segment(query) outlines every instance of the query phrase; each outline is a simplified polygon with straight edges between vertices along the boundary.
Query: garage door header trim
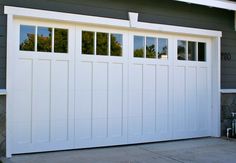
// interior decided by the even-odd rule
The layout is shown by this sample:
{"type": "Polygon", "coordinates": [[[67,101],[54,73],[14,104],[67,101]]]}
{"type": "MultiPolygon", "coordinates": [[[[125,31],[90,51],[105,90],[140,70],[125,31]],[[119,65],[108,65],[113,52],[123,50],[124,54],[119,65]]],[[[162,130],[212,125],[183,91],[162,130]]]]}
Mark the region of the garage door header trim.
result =
{"type": "Polygon", "coordinates": [[[222,32],[220,31],[202,29],[185,27],[176,26],[151,23],[143,22],[138,21],[138,13],[135,13],[129,12],[129,20],[118,19],[102,17],[84,15],[67,13],[60,12],[50,11],[35,9],[23,8],[19,7],[5,6],[4,11],[5,14],[11,15],[13,16],[43,19],[46,19],[60,21],[64,21],[78,23],[92,24],[97,25],[110,26],[124,28],[128,28],[155,31],[172,33],[185,34],[196,35],[212,37],[222,37],[222,32]]]}

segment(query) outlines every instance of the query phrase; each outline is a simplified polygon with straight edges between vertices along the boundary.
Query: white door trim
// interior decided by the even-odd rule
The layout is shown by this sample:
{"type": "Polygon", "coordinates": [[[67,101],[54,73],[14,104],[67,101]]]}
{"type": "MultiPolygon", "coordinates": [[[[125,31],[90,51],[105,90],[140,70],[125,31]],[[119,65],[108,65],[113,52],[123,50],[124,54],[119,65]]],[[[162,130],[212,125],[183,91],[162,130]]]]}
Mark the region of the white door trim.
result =
{"type": "Polygon", "coordinates": [[[39,19],[70,22],[77,24],[91,24],[110,27],[116,27],[121,29],[125,29],[134,31],[137,30],[141,30],[161,32],[166,32],[172,34],[180,34],[196,36],[204,36],[212,39],[212,53],[211,51],[212,59],[212,69],[211,73],[212,77],[212,95],[212,103],[211,101],[212,109],[211,136],[220,137],[220,91],[221,93],[220,84],[220,43],[222,32],[218,31],[193,28],[175,26],[155,24],[154,23],[136,22],[134,27],[130,27],[130,21],[128,20],[105,18],[101,17],[81,15],[56,12],[41,10],[30,9],[15,7],[5,6],[5,14],[7,14],[7,60],[7,91],[6,114],[7,118],[6,145],[6,156],[11,158],[13,150],[11,149],[12,137],[11,139],[12,133],[11,131],[12,127],[12,107],[14,99],[13,79],[14,73],[14,47],[13,43],[12,38],[14,38],[14,20],[20,17],[24,17],[30,19],[39,19]]]}
{"type": "MultiPolygon", "coordinates": [[[[131,15],[130,20],[117,19],[101,17],[76,14],[65,13],[59,12],[42,10],[34,9],[23,8],[19,7],[5,6],[4,9],[4,13],[6,14],[15,16],[20,17],[37,18],[42,19],[46,19],[60,21],[64,21],[78,23],[93,24],[95,25],[110,26],[122,28],[132,28],[132,30],[136,29],[141,30],[147,30],[163,32],[174,33],[183,34],[194,35],[198,35],[212,37],[221,37],[223,32],[219,31],[202,29],[185,27],[176,26],[151,23],[137,21],[137,22],[133,23],[133,18],[131,15]]],[[[133,13],[128,13],[131,14],[133,13]]]]}

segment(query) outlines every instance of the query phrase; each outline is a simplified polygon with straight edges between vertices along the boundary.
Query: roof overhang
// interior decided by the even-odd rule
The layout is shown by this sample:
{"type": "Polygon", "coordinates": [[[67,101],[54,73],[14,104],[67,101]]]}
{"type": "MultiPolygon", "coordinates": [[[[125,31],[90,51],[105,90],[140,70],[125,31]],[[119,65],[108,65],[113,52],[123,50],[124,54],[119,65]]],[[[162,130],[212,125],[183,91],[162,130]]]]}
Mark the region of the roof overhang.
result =
{"type": "Polygon", "coordinates": [[[218,8],[230,10],[236,11],[236,2],[234,2],[227,0],[175,0],[177,1],[184,2],[192,4],[204,5],[205,6],[218,8]]]}

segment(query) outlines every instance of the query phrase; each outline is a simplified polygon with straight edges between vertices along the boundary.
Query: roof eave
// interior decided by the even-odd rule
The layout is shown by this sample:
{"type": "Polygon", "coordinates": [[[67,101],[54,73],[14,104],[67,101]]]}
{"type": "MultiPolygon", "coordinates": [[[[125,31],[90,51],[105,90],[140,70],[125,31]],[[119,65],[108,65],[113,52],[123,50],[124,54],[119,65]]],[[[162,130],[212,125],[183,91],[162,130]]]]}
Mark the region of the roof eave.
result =
{"type": "Polygon", "coordinates": [[[184,2],[192,4],[203,5],[205,6],[218,8],[230,10],[236,11],[236,2],[232,2],[224,0],[176,0],[174,1],[184,2]]]}

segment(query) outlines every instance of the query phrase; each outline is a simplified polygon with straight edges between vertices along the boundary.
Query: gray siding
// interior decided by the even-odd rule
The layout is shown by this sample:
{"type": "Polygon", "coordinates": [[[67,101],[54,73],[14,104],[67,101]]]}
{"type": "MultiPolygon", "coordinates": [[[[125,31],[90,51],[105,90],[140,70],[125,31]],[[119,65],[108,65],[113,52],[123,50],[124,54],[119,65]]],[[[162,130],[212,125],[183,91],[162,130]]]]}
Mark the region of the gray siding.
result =
{"type": "Polygon", "coordinates": [[[6,109],[5,111],[6,105],[6,98],[4,96],[0,96],[0,158],[3,154],[4,156],[5,150],[5,145],[6,131],[5,133],[6,129],[6,109]]]}
{"type": "Polygon", "coordinates": [[[157,23],[174,25],[191,27],[209,29],[219,30],[223,32],[222,45],[222,52],[227,52],[231,53],[232,57],[231,61],[226,61],[222,60],[222,88],[236,88],[236,33],[234,30],[234,12],[232,11],[187,4],[170,0],[138,0],[134,1],[116,0],[112,1],[108,0],[40,0],[0,0],[0,89],[5,87],[6,51],[6,17],[3,13],[3,5],[7,5],[31,8],[42,9],[48,10],[82,14],[108,17],[124,19],[128,19],[128,15],[127,12],[131,11],[140,13],[139,20],[141,21],[157,23]]]}

